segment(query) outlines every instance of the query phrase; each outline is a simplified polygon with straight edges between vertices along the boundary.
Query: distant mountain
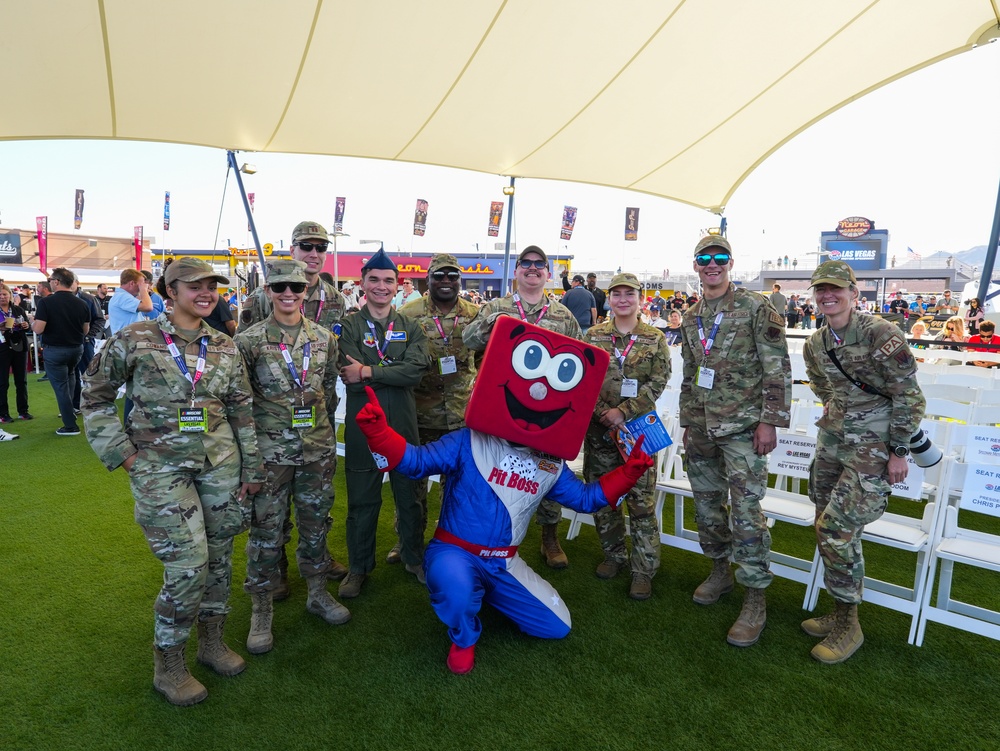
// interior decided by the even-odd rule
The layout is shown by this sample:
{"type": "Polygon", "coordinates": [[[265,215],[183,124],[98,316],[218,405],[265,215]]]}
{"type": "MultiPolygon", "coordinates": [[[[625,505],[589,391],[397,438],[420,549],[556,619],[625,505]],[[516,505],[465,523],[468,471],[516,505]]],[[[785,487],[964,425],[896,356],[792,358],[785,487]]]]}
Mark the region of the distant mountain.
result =
{"type": "Polygon", "coordinates": [[[950,257],[956,268],[969,267],[982,267],[985,261],[987,245],[979,245],[964,251],[955,252],[943,251],[923,255],[920,259],[913,259],[907,254],[897,254],[897,266],[902,268],[911,267],[933,268],[938,267],[947,267],[950,257]]]}

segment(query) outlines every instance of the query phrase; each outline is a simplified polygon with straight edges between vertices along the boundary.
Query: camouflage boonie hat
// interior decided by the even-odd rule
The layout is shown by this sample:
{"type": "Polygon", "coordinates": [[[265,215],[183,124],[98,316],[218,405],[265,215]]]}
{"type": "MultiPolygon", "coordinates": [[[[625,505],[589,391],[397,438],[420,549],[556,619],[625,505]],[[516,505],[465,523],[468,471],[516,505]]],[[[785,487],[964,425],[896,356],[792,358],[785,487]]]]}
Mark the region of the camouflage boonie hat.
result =
{"type": "Polygon", "coordinates": [[[324,227],[320,223],[309,221],[300,222],[292,231],[291,240],[291,244],[295,245],[301,240],[317,240],[329,242],[329,235],[324,227]]]}
{"type": "Polygon", "coordinates": [[[641,290],[641,285],[636,275],[631,273],[619,273],[612,277],[611,281],[608,287],[609,290],[619,286],[629,287],[637,290],[641,290]]]}
{"type": "Polygon", "coordinates": [[[207,261],[189,257],[180,257],[169,264],[164,272],[165,284],[169,285],[177,281],[184,282],[194,282],[209,278],[214,279],[221,284],[229,285],[229,278],[217,273],[207,261]]]}
{"type": "Polygon", "coordinates": [[[709,234],[699,240],[694,249],[694,255],[698,255],[709,248],[714,247],[720,248],[732,254],[732,248],[727,238],[721,235],[717,235],[709,234]]]}
{"type": "Polygon", "coordinates": [[[432,259],[428,269],[428,274],[438,270],[449,269],[453,269],[461,272],[461,268],[455,256],[451,254],[437,254],[432,259]]]}
{"type": "Polygon", "coordinates": [[[856,284],[856,278],[852,268],[846,262],[831,260],[823,263],[818,266],[812,274],[810,286],[814,287],[820,284],[828,284],[839,287],[844,288],[848,287],[852,284],[856,284]]]}
{"type": "Polygon", "coordinates": [[[270,285],[277,282],[308,283],[308,280],[305,274],[306,264],[293,259],[279,259],[265,262],[265,273],[266,283],[270,285]]]}

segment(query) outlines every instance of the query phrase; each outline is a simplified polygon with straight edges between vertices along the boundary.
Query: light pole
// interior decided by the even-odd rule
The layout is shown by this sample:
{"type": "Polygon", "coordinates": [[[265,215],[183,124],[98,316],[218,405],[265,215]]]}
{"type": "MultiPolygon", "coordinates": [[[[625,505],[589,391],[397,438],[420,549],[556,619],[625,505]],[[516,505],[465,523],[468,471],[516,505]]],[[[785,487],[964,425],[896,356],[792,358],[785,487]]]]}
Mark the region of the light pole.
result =
{"type": "Polygon", "coordinates": [[[337,247],[337,241],[338,237],[350,237],[350,234],[336,231],[332,233],[334,248],[334,270],[335,286],[339,291],[339,263],[337,247]]]}

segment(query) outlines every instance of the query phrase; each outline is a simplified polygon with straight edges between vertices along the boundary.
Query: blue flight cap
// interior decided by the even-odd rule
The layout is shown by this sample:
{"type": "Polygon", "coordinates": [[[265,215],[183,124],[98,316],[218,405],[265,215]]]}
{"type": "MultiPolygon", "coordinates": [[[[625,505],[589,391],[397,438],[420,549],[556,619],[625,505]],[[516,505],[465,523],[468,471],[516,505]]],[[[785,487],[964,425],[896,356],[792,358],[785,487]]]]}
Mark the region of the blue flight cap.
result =
{"type": "Polygon", "coordinates": [[[361,270],[363,275],[367,270],[387,270],[398,271],[397,266],[384,250],[384,247],[380,247],[379,251],[372,256],[363,266],[361,270]]]}

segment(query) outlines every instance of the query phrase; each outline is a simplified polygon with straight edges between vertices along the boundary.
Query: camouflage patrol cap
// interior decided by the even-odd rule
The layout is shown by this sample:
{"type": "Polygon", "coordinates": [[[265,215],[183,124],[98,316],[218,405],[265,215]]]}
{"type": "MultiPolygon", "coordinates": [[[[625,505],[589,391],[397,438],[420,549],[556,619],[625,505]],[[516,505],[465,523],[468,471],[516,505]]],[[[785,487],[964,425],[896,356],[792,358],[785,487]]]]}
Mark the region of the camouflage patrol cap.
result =
{"type": "Polygon", "coordinates": [[[292,232],[291,239],[291,244],[295,245],[301,240],[317,240],[329,242],[329,235],[325,228],[319,223],[310,221],[303,221],[296,225],[292,232]]]}
{"type": "Polygon", "coordinates": [[[265,273],[266,283],[270,285],[277,282],[309,283],[305,273],[307,267],[305,263],[292,259],[276,259],[265,262],[265,273]]]}
{"type": "Polygon", "coordinates": [[[206,279],[215,279],[219,284],[229,285],[229,278],[217,273],[207,261],[190,257],[180,257],[169,264],[164,272],[165,284],[169,285],[175,282],[194,282],[206,279]]]}
{"type": "Polygon", "coordinates": [[[453,269],[461,272],[461,268],[456,257],[451,254],[437,254],[432,259],[427,271],[431,273],[438,270],[453,269]]]}
{"type": "Polygon", "coordinates": [[[612,277],[611,281],[608,287],[609,290],[619,286],[623,286],[639,290],[641,290],[641,285],[636,275],[631,273],[619,273],[612,277]]]}
{"type": "Polygon", "coordinates": [[[694,255],[697,255],[712,247],[718,247],[732,254],[732,248],[727,238],[721,235],[710,234],[701,238],[695,246],[694,255]]]}
{"type": "Polygon", "coordinates": [[[812,275],[810,286],[814,287],[820,284],[828,284],[839,287],[844,288],[848,287],[852,284],[856,284],[856,278],[852,268],[845,262],[841,261],[831,260],[820,264],[815,270],[812,275]]]}
{"type": "Polygon", "coordinates": [[[539,247],[535,245],[529,245],[520,252],[517,259],[518,263],[523,260],[526,255],[530,253],[536,253],[548,264],[548,259],[546,253],[539,247]]]}

